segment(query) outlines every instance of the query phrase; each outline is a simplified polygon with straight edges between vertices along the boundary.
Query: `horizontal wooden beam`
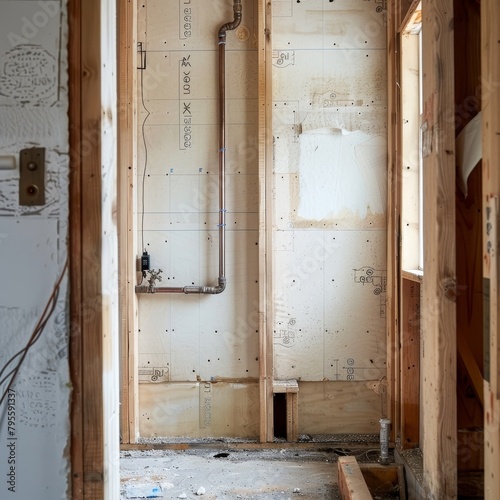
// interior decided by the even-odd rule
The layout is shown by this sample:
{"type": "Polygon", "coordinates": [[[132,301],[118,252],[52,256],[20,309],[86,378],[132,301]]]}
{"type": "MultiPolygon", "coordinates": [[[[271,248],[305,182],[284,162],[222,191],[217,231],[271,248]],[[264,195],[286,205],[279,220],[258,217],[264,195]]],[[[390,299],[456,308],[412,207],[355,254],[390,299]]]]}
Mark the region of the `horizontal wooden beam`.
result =
{"type": "Polygon", "coordinates": [[[363,475],[355,457],[349,456],[344,457],[340,457],[338,461],[338,483],[341,495],[343,500],[374,500],[364,479],[363,475]]]}

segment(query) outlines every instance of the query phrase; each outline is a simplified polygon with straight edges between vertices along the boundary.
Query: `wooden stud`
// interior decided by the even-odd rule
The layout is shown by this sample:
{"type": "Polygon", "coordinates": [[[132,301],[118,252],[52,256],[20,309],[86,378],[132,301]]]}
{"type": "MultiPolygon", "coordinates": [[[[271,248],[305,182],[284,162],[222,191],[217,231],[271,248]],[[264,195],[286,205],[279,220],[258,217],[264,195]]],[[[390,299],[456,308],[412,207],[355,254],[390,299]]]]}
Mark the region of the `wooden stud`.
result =
{"type": "Polygon", "coordinates": [[[348,456],[338,458],[338,483],[342,499],[345,500],[372,500],[373,498],[365,481],[359,466],[355,457],[348,456]]]}
{"type": "Polygon", "coordinates": [[[402,355],[401,366],[401,445],[403,449],[413,448],[419,445],[420,403],[420,283],[403,279],[402,333],[401,346],[402,355]]]}
{"type": "Polygon", "coordinates": [[[82,112],[81,116],[82,136],[90,138],[90,144],[81,159],[82,179],[81,201],[84,215],[81,220],[82,248],[82,308],[83,380],[83,414],[85,447],[84,460],[84,498],[104,498],[104,455],[102,378],[103,372],[103,345],[101,279],[101,151],[100,143],[101,125],[101,107],[100,98],[101,92],[100,27],[100,2],[96,0],[86,0],[82,5],[81,13],[82,19],[81,45],[82,49],[82,112]]]}
{"type": "Polygon", "coordinates": [[[423,298],[421,314],[423,330],[423,401],[422,417],[425,424],[423,443],[424,487],[428,498],[455,498],[457,494],[457,465],[456,362],[457,353],[456,338],[455,203],[455,133],[454,120],[448,118],[454,114],[454,57],[453,0],[428,0],[423,3],[423,101],[424,108],[422,122],[423,141],[424,197],[424,261],[423,298]]]}
{"type": "Polygon", "coordinates": [[[137,302],[134,289],[136,279],[135,256],[134,192],[136,163],[137,136],[135,101],[136,103],[137,58],[136,46],[137,0],[120,0],[118,4],[119,10],[119,53],[118,62],[119,78],[118,82],[119,102],[119,134],[118,138],[119,160],[118,184],[119,188],[118,209],[119,252],[120,329],[121,353],[121,405],[120,422],[122,443],[134,443],[138,435],[138,361],[137,318],[137,302]]]}
{"type": "Polygon", "coordinates": [[[70,244],[71,266],[70,286],[71,290],[70,363],[73,389],[71,422],[72,426],[72,498],[76,500],[82,499],[105,498],[105,466],[103,375],[103,314],[101,271],[101,119],[101,75],[100,2],[93,0],[86,1],[70,0],[68,6],[70,29],[69,61],[71,173],[70,194],[70,244]]]}
{"type": "Polygon", "coordinates": [[[272,160],[272,117],[271,113],[272,97],[272,79],[271,26],[272,16],[270,0],[259,0],[258,7],[258,62],[259,84],[259,217],[259,319],[260,401],[260,442],[270,442],[274,441],[273,418],[273,323],[272,278],[272,160]]]}
{"type": "Polygon", "coordinates": [[[394,441],[400,427],[399,418],[399,319],[399,271],[400,199],[399,142],[398,124],[400,119],[399,112],[398,62],[398,39],[397,30],[399,23],[398,13],[399,5],[399,0],[389,0],[387,4],[387,44],[388,78],[388,193],[387,212],[388,216],[387,239],[387,298],[386,302],[387,314],[387,373],[388,385],[387,390],[388,406],[388,417],[392,420],[391,433],[391,440],[394,441]]]}
{"type": "Polygon", "coordinates": [[[70,169],[69,202],[70,207],[69,224],[70,285],[70,370],[72,387],[71,410],[71,498],[78,500],[83,499],[84,485],[83,463],[84,459],[83,408],[83,400],[82,393],[83,389],[82,330],[82,254],[81,221],[82,217],[81,206],[81,153],[82,141],[80,124],[81,120],[81,42],[81,0],[68,0],[69,40],[69,111],[70,133],[70,169]]]}
{"type": "Polygon", "coordinates": [[[498,208],[500,189],[499,159],[500,155],[500,6],[496,0],[484,0],[481,4],[481,51],[482,55],[481,68],[483,159],[483,276],[490,290],[487,299],[488,321],[484,326],[489,326],[486,337],[489,354],[489,363],[485,370],[484,398],[485,403],[485,499],[500,498],[500,337],[498,317],[500,304],[499,291],[499,271],[498,258],[500,245],[498,239],[500,233],[497,228],[499,215],[498,208]]]}

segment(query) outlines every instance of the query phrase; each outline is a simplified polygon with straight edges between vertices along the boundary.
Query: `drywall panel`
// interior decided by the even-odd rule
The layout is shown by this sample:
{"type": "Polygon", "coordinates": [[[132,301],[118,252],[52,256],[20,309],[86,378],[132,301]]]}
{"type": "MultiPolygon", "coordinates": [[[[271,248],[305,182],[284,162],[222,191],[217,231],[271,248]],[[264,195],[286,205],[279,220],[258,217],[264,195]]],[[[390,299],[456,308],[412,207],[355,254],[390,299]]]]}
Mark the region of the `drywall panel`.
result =
{"type": "MultiPolygon", "coordinates": [[[[258,284],[257,57],[255,15],[256,1],[246,1],[243,6],[243,21],[238,29],[227,33],[226,60],[226,247],[225,259],[227,284],[224,293],[209,296],[156,294],[138,296],[140,429],[141,436],[184,437],[231,436],[257,437],[259,424],[258,403],[258,284]],[[200,387],[213,386],[214,409],[210,425],[200,425],[200,387]],[[212,381],[239,381],[222,385],[212,381]],[[169,418],[158,418],[159,412],[169,418]]],[[[137,226],[138,254],[147,249],[151,256],[151,268],[162,270],[160,286],[217,285],[219,257],[218,100],[218,31],[221,25],[233,19],[232,0],[225,0],[209,4],[179,0],[149,0],[140,4],[138,15],[138,41],[146,55],[137,54],[142,68],[138,70],[138,119],[137,226]]]]}
{"type": "Polygon", "coordinates": [[[276,48],[284,49],[288,46],[293,48],[300,47],[307,50],[328,49],[358,50],[379,49],[385,50],[385,24],[384,0],[337,0],[328,3],[321,0],[308,0],[300,2],[293,0],[282,0],[273,2],[273,41],[276,48]],[[327,5],[332,2],[336,5],[327,5]]]}
{"type": "MultiPolygon", "coordinates": [[[[0,398],[7,388],[6,377],[20,358],[6,367],[7,360],[25,347],[41,316],[67,260],[68,190],[69,152],[68,148],[67,27],[66,1],[0,1],[0,155],[13,155],[16,159],[15,169],[0,170],[0,271],[4,280],[0,297],[0,370],[5,369],[0,376],[0,398]],[[19,150],[35,146],[46,148],[46,204],[42,206],[19,206],[19,150]]],[[[69,477],[69,459],[68,454],[70,382],[68,367],[68,344],[67,275],[61,282],[52,312],[37,342],[31,347],[5,400],[0,405],[0,498],[37,498],[50,500],[67,497],[69,477]]]]}
{"type": "Polygon", "coordinates": [[[259,423],[259,387],[257,382],[234,383],[206,382],[163,384],[142,384],[140,394],[140,435],[147,440],[151,438],[175,437],[194,438],[219,436],[247,438],[254,438],[258,435],[259,423]]]}
{"type": "Polygon", "coordinates": [[[275,274],[276,299],[275,336],[275,370],[277,379],[298,378],[305,380],[361,380],[380,379],[385,373],[385,346],[384,342],[385,320],[385,255],[379,250],[384,248],[384,231],[308,231],[278,231],[281,250],[276,251],[275,274]]]}
{"type": "MultiPolygon", "coordinates": [[[[385,376],[386,212],[386,109],[385,16],[382,2],[361,0],[328,2],[311,0],[303,2],[279,2],[273,14],[273,97],[274,181],[273,283],[275,296],[274,340],[274,365],[276,378],[321,382],[307,386],[316,405],[314,391],[324,392],[323,381],[359,381],[378,380],[385,376]]],[[[373,424],[380,413],[380,405],[371,399],[362,399],[373,424]]],[[[339,433],[332,424],[321,422],[325,415],[317,417],[314,425],[339,433]]],[[[357,393],[342,392],[345,401],[359,399],[357,393]]],[[[299,415],[305,416],[304,397],[299,396],[299,415]]]]}

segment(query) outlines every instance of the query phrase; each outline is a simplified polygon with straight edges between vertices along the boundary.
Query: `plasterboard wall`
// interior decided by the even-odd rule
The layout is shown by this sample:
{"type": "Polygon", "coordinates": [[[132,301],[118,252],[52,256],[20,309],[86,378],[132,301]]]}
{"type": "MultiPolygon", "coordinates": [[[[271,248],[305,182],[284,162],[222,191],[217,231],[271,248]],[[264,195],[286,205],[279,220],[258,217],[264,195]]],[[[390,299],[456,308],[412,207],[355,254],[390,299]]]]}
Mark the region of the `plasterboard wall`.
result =
{"type": "MultiPolygon", "coordinates": [[[[0,155],[13,155],[16,159],[16,169],[0,171],[0,272],[3,282],[0,295],[0,370],[9,358],[25,346],[50,296],[67,258],[68,191],[67,182],[69,159],[68,141],[67,42],[66,1],[0,1],[1,14],[0,23],[0,155]],[[33,146],[46,147],[46,204],[40,208],[19,206],[19,151],[33,146]]],[[[8,402],[0,407],[0,498],[30,498],[51,499],[67,497],[69,466],[68,454],[70,382],[68,368],[68,336],[67,281],[66,275],[62,282],[54,312],[42,334],[25,359],[8,402]]],[[[14,365],[10,365],[0,378],[4,377],[14,365]]],[[[4,382],[0,387],[2,394],[6,387],[4,382]]]]}
{"type": "Polygon", "coordinates": [[[385,13],[383,2],[375,0],[301,1],[273,1],[273,114],[275,214],[274,241],[274,284],[275,290],[274,363],[276,378],[307,381],[338,380],[363,381],[383,378],[385,374],[386,214],[386,88],[385,13]]]}
{"type": "MultiPolygon", "coordinates": [[[[213,296],[181,295],[138,295],[139,383],[139,430],[142,437],[258,436],[259,423],[258,400],[258,258],[257,79],[256,1],[246,1],[243,6],[242,26],[227,35],[226,60],[227,133],[226,138],[226,195],[227,199],[226,264],[227,288],[222,294],[213,296]]],[[[138,5],[138,39],[146,52],[146,68],[138,71],[138,134],[139,150],[137,172],[138,254],[145,248],[151,255],[151,267],[163,270],[161,286],[216,285],[218,273],[218,100],[218,31],[221,25],[233,19],[232,2],[224,0],[210,3],[187,0],[149,0],[138,5]]]]}

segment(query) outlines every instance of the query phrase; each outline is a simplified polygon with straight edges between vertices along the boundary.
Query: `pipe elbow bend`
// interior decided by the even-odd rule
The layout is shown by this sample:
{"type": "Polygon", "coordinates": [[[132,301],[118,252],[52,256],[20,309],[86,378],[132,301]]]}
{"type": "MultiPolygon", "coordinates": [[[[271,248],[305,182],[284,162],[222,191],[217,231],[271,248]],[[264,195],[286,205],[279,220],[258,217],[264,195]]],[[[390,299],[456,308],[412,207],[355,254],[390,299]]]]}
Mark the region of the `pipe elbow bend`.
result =
{"type": "Polygon", "coordinates": [[[225,290],[226,286],[226,278],[224,277],[219,277],[219,286],[215,288],[216,292],[214,293],[218,294],[222,293],[225,290]]]}

